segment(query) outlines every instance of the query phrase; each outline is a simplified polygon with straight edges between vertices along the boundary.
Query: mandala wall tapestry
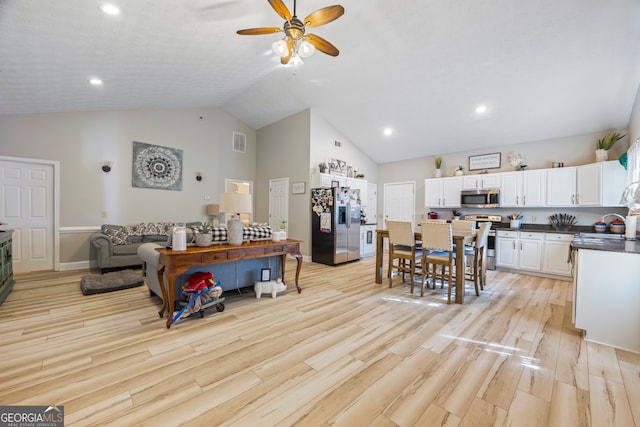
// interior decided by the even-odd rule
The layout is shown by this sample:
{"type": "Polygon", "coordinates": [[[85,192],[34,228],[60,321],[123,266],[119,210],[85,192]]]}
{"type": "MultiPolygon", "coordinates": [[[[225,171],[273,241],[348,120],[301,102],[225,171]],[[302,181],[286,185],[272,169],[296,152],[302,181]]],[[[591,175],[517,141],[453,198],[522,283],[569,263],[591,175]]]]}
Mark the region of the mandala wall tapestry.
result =
{"type": "Polygon", "coordinates": [[[134,187],[152,188],[182,191],[182,174],[183,152],[181,149],[175,149],[133,141],[133,150],[132,183],[134,187]]]}

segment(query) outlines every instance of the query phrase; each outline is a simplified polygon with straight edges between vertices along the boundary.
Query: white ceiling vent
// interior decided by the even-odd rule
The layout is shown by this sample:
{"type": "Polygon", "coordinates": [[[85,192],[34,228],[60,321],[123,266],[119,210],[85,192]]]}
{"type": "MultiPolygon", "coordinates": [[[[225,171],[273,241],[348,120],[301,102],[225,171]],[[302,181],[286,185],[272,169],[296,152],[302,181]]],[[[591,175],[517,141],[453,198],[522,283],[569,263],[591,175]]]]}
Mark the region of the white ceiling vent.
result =
{"type": "Polygon", "coordinates": [[[233,151],[237,152],[246,153],[246,134],[241,133],[233,131],[233,151]]]}
{"type": "Polygon", "coordinates": [[[338,147],[342,147],[342,142],[335,140],[334,143],[335,146],[338,147]]]}

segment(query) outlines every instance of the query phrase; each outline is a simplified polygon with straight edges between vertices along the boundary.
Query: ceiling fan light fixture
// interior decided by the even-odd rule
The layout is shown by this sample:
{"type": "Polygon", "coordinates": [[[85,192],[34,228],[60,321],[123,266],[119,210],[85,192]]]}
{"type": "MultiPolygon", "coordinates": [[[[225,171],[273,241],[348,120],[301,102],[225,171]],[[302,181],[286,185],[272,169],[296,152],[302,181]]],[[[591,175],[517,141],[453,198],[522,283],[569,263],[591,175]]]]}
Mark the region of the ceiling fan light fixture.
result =
{"type": "Polygon", "coordinates": [[[305,40],[303,40],[300,44],[297,50],[298,54],[303,58],[307,58],[311,56],[315,52],[315,48],[312,44],[305,40]]]}
{"type": "Polygon", "coordinates": [[[274,53],[281,57],[284,57],[288,55],[288,48],[286,42],[282,39],[277,41],[272,44],[272,49],[274,53]]]}
{"type": "Polygon", "coordinates": [[[299,54],[295,53],[292,57],[290,63],[295,66],[302,65],[304,62],[300,56],[299,54]]]}

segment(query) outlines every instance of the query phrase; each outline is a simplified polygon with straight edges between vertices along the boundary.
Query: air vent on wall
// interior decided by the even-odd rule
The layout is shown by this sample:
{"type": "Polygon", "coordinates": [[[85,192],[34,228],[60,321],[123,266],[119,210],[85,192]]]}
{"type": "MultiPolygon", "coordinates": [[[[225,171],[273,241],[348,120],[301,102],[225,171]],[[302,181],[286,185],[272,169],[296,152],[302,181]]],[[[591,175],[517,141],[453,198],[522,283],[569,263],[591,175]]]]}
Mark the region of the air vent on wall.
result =
{"type": "Polygon", "coordinates": [[[342,147],[342,142],[335,140],[334,143],[335,146],[338,147],[342,147]]]}
{"type": "Polygon", "coordinates": [[[234,130],[233,135],[233,151],[237,152],[246,153],[246,135],[242,133],[236,132],[234,130]]]}

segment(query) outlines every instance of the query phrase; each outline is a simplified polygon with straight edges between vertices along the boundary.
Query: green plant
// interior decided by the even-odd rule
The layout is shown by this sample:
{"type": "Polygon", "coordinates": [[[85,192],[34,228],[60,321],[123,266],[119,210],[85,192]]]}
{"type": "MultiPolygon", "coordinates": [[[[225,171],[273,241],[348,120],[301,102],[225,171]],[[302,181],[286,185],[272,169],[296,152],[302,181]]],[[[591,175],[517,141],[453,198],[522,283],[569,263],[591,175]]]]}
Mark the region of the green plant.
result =
{"type": "Polygon", "coordinates": [[[324,162],[320,162],[318,166],[319,166],[320,172],[322,172],[326,171],[327,167],[327,164],[324,162]]]}
{"type": "Polygon", "coordinates": [[[626,134],[622,135],[617,132],[613,132],[608,134],[602,138],[598,139],[597,144],[597,148],[600,149],[607,150],[611,149],[616,142],[626,136],[626,134]]]}
{"type": "Polygon", "coordinates": [[[465,168],[461,165],[459,165],[456,167],[456,171],[464,171],[465,168]]]}
{"type": "Polygon", "coordinates": [[[200,232],[203,234],[206,234],[211,233],[212,229],[212,224],[208,222],[204,222],[200,228],[200,232]]]}
{"type": "Polygon", "coordinates": [[[442,164],[442,157],[440,156],[436,156],[434,160],[435,160],[435,165],[436,169],[440,169],[442,164]]]}
{"type": "Polygon", "coordinates": [[[366,176],[362,173],[357,173],[355,176],[355,178],[364,179],[365,177],[366,176]]]}

